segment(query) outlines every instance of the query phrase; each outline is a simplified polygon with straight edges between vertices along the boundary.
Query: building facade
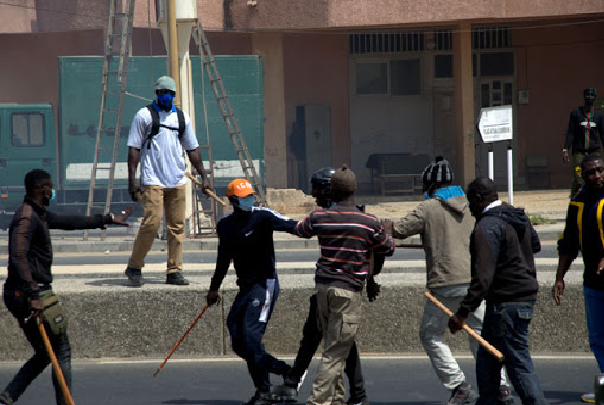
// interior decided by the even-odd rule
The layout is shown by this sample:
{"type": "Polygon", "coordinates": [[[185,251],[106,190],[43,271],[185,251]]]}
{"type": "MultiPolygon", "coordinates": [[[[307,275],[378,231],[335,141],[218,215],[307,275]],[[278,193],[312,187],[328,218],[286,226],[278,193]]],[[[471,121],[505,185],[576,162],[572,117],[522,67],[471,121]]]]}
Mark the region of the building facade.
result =
{"type": "MultiPolygon", "coordinates": [[[[487,175],[487,149],[474,127],[481,107],[512,105],[514,121],[514,180],[517,188],[554,188],[570,186],[570,167],[562,162],[562,147],[571,110],[582,104],[582,89],[595,86],[604,96],[604,0],[573,2],[554,0],[536,2],[471,0],[447,2],[432,0],[416,2],[384,0],[258,0],[256,6],[249,6],[245,0],[198,0],[198,14],[215,54],[234,55],[257,54],[265,56],[265,151],[267,187],[308,189],[308,175],[319,168],[349,163],[356,172],[361,193],[381,192],[375,175],[385,168],[378,162],[387,162],[392,172],[408,170],[399,162],[424,162],[416,156],[446,156],[454,165],[458,183],[465,185],[477,175],[487,175]]],[[[57,56],[102,55],[108,6],[92,0],[14,0],[0,4],[0,71],[0,102],[57,102],[57,56]]],[[[133,56],[166,54],[164,43],[156,23],[153,2],[139,0],[136,4],[132,51],[133,56]]],[[[506,153],[508,143],[495,143],[495,181],[504,189],[506,181],[506,153]]],[[[192,41],[191,54],[198,53],[192,41]]]]}

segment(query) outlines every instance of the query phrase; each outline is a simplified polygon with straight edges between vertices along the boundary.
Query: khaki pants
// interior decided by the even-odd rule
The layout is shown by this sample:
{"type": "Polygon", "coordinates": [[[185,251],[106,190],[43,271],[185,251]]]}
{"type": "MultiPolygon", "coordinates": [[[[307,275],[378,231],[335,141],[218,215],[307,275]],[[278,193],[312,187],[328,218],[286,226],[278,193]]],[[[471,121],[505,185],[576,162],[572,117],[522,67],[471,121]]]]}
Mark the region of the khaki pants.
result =
{"type": "Polygon", "coordinates": [[[182,270],[183,250],[183,244],[185,233],[185,184],[172,189],[165,189],[160,186],[142,186],[143,195],[142,200],[144,215],[139,231],[134,243],[132,254],[128,262],[129,267],[140,269],[144,266],[144,259],[151,248],[159,228],[162,216],[162,211],[165,211],[167,230],[168,257],[167,264],[167,274],[178,272],[182,270]]]}
{"type": "Polygon", "coordinates": [[[313,385],[312,393],[308,400],[308,404],[315,405],[330,405],[334,397],[338,398],[342,396],[343,376],[345,364],[356,335],[361,318],[361,292],[355,292],[322,284],[317,284],[317,310],[318,326],[323,336],[324,349],[316,378],[313,385]]]}

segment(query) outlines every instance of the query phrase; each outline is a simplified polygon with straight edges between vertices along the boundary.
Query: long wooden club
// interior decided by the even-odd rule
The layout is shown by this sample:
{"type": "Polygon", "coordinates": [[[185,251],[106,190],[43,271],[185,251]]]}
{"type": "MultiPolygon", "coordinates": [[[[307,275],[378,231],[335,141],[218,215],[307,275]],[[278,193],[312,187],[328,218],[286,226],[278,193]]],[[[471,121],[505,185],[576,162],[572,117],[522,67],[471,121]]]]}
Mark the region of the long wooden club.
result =
{"type": "Polygon", "coordinates": [[[202,316],[207,309],[208,309],[209,305],[206,305],[186,331],[178,341],[166,358],[153,375],[154,378],[161,370],[179,346],[184,340],[185,338],[194,327],[198,321],[202,316]]]}
{"type": "Polygon", "coordinates": [[[40,322],[40,318],[36,317],[40,333],[44,342],[45,347],[48,355],[51,361],[52,365],[54,371],[61,389],[64,397],[66,401],[67,405],[75,405],[71,395],[68,387],[65,381],[64,376],[60,367],[58,361],[54,352],[44,326],[43,322],[40,322]]]}
{"type": "MultiPolygon", "coordinates": [[[[497,349],[489,343],[466,324],[464,322],[463,328],[468,334],[478,341],[481,346],[482,346],[490,353],[501,362],[504,360],[503,354],[497,349]]],[[[450,317],[454,315],[451,311],[429,292],[427,290],[424,295],[435,305],[444,312],[450,317]]]]}
{"type": "MultiPolygon", "coordinates": [[[[223,206],[226,206],[227,204],[215,194],[212,190],[208,189],[204,189],[203,192],[205,194],[212,198],[217,202],[223,206]]],[[[195,185],[201,186],[202,184],[197,178],[187,171],[185,174],[195,185]]]]}

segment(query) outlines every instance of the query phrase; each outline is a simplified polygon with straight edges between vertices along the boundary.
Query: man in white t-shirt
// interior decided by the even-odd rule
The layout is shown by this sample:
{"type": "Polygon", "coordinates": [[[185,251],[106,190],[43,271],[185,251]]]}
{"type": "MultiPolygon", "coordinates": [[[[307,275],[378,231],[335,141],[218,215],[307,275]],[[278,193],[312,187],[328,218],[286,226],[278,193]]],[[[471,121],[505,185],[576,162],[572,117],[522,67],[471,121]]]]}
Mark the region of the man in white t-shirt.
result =
{"type": "Polygon", "coordinates": [[[167,76],[162,76],[156,81],[154,88],[157,98],[152,104],[139,110],[133,120],[128,139],[128,167],[129,193],[134,201],[142,201],[144,216],[125,273],[132,286],[142,286],[143,282],[141,270],[144,265],[144,260],[152,245],[158,230],[164,208],[167,228],[167,238],[168,252],[166,284],[188,285],[188,281],[182,276],[183,243],[185,234],[185,185],[187,181],[185,174],[185,150],[188,155],[192,165],[202,177],[203,188],[208,189],[209,185],[198,148],[198,143],[188,115],[175,107],[173,103],[176,93],[176,86],[174,80],[167,76]],[[140,184],[136,177],[136,172],[139,161],[141,165],[140,174],[140,184]]]}

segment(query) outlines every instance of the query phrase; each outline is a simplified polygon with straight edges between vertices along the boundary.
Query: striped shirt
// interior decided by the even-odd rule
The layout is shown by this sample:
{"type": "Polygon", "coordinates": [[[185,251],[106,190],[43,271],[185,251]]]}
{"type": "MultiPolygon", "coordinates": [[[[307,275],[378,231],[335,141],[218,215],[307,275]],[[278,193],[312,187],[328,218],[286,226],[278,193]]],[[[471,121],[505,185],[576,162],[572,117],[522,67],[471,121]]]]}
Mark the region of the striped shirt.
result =
{"type": "Polygon", "coordinates": [[[320,245],[321,255],[316,265],[316,283],[333,285],[340,288],[355,291],[362,290],[364,281],[368,277],[370,249],[378,253],[389,255],[394,251],[394,244],[390,235],[383,229],[375,216],[361,212],[353,205],[339,204],[331,208],[314,211],[306,218],[298,223],[297,230],[300,237],[310,238],[316,234],[320,245]]]}

